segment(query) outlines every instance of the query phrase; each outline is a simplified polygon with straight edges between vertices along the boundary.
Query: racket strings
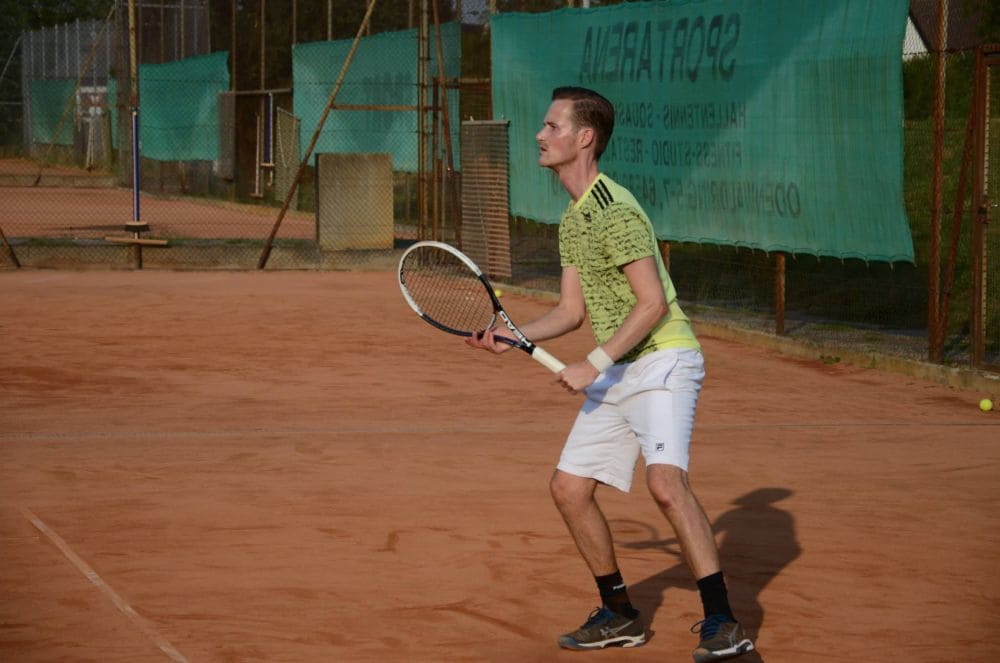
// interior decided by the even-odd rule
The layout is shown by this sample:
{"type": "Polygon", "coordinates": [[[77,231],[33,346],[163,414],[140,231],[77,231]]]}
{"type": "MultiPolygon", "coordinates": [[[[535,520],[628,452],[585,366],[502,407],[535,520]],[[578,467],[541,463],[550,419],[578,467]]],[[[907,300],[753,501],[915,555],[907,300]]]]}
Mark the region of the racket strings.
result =
{"type": "Polygon", "coordinates": [[[408,255],[401,268],[401,275],[405,288],[426,317],[440,324],[460,332],[475,332],[491,327],[495,321],[493,303],[481,280],[466,264],[448,252],[430,247],[423,247],[408,255]]]}

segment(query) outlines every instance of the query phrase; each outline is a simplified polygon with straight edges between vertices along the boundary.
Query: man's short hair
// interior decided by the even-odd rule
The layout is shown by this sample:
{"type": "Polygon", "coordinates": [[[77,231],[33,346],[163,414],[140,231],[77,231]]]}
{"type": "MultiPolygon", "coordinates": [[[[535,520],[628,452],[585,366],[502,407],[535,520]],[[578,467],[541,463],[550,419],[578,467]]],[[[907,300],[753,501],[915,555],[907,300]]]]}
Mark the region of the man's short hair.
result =
{"type": "Polygon", "coordinates": [[[615,121],[615,113],[614,108],[610,101],[598,93],[587,88],[572,86],[565,86],[554,88],[551,101],[562,100],[572,100],[573,104],[572,120],[577,127],[587,127],[595,130],[595,156],[599,159],[603,153],[612,135],[615,121]]]}

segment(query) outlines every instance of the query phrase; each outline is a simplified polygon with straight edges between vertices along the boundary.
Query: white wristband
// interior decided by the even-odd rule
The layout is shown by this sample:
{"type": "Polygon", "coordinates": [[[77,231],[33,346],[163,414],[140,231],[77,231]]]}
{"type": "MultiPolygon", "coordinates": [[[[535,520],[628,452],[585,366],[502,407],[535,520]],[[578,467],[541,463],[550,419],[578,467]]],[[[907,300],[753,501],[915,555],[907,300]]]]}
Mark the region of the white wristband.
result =
{"type": "Polygon", "coordinates": [[[614,364],[614,361],[600,345],[588,354],[587,359],[601,374],[614,364]]]}

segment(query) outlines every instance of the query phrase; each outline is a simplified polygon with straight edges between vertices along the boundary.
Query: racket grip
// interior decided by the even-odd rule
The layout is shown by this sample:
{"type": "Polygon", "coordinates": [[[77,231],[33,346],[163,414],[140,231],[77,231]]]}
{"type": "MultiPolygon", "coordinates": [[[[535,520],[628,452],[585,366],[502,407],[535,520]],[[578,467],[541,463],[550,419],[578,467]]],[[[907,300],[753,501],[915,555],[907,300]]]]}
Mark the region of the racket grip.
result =
{"type": "Polygon", "coordinates": [[[554,373],[558,373],[565,368],[565,364],[546,351],[536,345],[532,350],[531,357],[553,372],[554,373]]]}

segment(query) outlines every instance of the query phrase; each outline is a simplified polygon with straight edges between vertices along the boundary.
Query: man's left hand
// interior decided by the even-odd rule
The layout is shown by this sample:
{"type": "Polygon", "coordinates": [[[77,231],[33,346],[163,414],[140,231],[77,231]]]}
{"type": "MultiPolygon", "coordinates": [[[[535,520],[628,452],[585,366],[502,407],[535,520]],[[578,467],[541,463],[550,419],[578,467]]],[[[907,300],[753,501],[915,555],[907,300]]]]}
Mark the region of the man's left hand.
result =
{"type": "Polygon", "coordinates": [[[583,391],[595,381],[599,375],[598,370],[588,361],[584,360],[567,366],[564,370],[559,373],[557,380],[563,387],[572,393],[578,393],[583,391]]]}

